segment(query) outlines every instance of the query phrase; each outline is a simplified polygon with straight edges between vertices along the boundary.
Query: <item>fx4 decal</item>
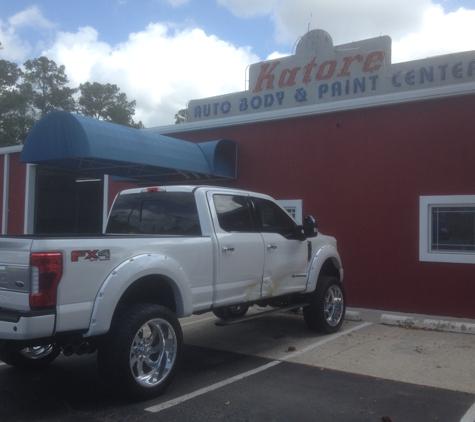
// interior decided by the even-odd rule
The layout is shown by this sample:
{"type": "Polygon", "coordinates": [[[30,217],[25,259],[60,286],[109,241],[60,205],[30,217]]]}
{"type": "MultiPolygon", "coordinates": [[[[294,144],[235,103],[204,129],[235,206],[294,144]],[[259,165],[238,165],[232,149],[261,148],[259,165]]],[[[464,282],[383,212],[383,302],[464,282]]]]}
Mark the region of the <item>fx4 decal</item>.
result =
{"type": "Polygon", "coordinates": [[[93,261],[101,261],[110,260],[110,249],[104,249],[102,250],[76,250],[71,252],[71,261],[76,262],[84,260],[93,261]]]}

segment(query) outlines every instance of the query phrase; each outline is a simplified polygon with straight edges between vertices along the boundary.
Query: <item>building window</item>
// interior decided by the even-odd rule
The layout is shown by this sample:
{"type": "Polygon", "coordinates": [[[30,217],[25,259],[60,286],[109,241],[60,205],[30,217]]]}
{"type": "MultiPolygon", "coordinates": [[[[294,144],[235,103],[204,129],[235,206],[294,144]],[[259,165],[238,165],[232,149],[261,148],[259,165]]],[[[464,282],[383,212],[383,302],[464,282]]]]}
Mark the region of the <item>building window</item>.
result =
{"type": "Polygon", "coordinates": [[[302,224],[302,200],[278,200],[277,202],[280,206],[286,210],[289,215],[296,220],[298,224],[302,224]]]}
{"type": "Polygon", "coordinates": [[[475,263],[475,196],[433,196],[420,198],[420,261],[467,263],[475,263]]]}
{"type": "Polygon", "coordinates": [[[293,218],[296,219],[297,210],[295,206],[287,206],[289,207],[284,207],[285,211],[293,218]]]}

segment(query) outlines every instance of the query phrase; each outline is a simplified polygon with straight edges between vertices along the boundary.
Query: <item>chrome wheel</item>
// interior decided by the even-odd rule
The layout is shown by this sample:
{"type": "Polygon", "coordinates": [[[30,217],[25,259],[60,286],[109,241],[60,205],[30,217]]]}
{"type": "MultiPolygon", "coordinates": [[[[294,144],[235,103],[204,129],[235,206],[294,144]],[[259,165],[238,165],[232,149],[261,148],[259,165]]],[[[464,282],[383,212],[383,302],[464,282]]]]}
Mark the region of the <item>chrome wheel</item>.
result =
{"type": "Polygon", "coordinates": [[[21,349],[17,349],[9,345],[7,345],[0,349],[0,360],[9,365],[22,369],[41,369],[53,362],[60,353],[59,345],[53,344],[34,346],[21,349]]]}
{"type": "Polygon", "coordinates": [[[138,331],[133,340],[130,352],[130,368],[135,379],[142,387],[154,387],[163,381],[174,366],[178,348],[178,342],[173,328],[168,321],[161,319],[152,319],[144,324],[138,331]]]}
{"type": "Polygon", "coordinates": [[[314,292],[307,296],[310,305],[303,307],[304,318],[308,327],[314,331],[329,334],[333,334],[339,330],[344,320],[346,301],[344,288],[340,280],[333,276],[322,275],[318,278],[316,288],[314,292]]]}
{"type": "Polygon", "coordinates": [[[325,298],[324,305],[324,309],[325,317],[327,321],[330,326],[337,326],[341,319],[342,319],[344,306],[343,295],[342,290],[336,285],[332,285],[327,291],[325,298]]]}
{"type": "Polygon", "coordinates": [[[236,317],[240,317],[244,316],[247,312],[249,308],[249,306],[247,305],[236,305],[228,308],[230,314],[236,317]]]}
{"type": "Polygon", "coordinates": [[[48,344],[50,345],[40,346],[30,347],[20,350],[20,354],[26,358],[29,359],[40,359],[44,358],[52,353],[56,350],[54,346],[52,344],[48,344]]]}
{"type": "Polygon", "coordinates": [[[124,306],[113,322],[111,329],[98,349],[98,364],[104,380],[120,394],[129,398],[148,399],[156,396],[165,389],[172,381],[176,373],[183,347],[183,337],[180,323],[172,311],[160,305],[148,303],[136,303],[128,306],[124,306]]]}

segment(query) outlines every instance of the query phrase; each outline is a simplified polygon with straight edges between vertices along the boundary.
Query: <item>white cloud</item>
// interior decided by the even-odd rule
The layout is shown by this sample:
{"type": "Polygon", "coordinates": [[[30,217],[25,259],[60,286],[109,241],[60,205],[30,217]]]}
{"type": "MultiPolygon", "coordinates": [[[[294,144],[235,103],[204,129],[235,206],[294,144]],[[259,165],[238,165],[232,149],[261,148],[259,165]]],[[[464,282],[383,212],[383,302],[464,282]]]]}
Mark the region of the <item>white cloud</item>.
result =
{"type": "Polygon", "coordinates": [[[248,48],[237,48],[213,36],[206,35],[202,30],[194,28],[177,29],[163,24],[151,24],[143,31],[131,34],[126,42],[113,47],[99,41],[97,31],[91,28],[82,28],[75,33],[59,33],[54,45],[42,54],[59,64],[64,64],[72,87],[87,81],[116,84],[129,98],[137,101],[135,120],[141,120],[148,127],[174,123],[174,113],[185,107],[190,99],[207,97],[244,90],[245,78],[245,70],[248,64],[260,61],[248,48]]]}
{"type": "Polygon", "coordinates": [[[54,27],[54,24],[44,17],[40,9],[36,6],[31,6],[23,11],[19,12],[8,19],[9,24],[14,28],[27,27],[31,27],[44,28],[49,29],[54,27]]]}
{"type": "Polygon", "coordinates": [[[20,62],[24,60],[29,54],[31,50],[31,46],[26,42],[19,37],[14,30],[10,26],[5,24],[0,19],[0,41],[3,48],[0,52],[0,59],[3,59],[16,62],[20,62]]]}
{"type": "Polygon", "coordinates": [[[5,22],[0,19],[0,41],[4,50],[0,50],[0,57],[7,60],[17,62],[22,62],[28,58],[31,53],[32,49],[31,45],[26,41],[22,39],[19,32],[24,28],[32,28],[46,30],[50,30],[54,28],[54,24],[44,17],[40,9],[36,6],[32,6],[12,16],[5,22]]]}
{"type": "Polygon", "coordinates": [[[351,0],[320,0],[316,2],[312,0],[293,0],[292,2],[280,1],[276,6],[275,13],[276,39],[282,42],[294,42],[300,36],[304,34],[310,24],[310,29],[323,29],[331,35],[335,45],[383,35],[389,35],[396,38],[402,35],[417,29],[423,21],[423,13],[431,4],[431,0],[400,0],[396,2],[392,2],[377,0],[367,0],[363,3],[351,0]]]}
{"type": "Polygon", "coordinates": [[[275,51],[267,56],[265,60],[272,60],[277,59],[283,57],[289,56],[289,54],[287,53],[281,53],[277,51],[275,51]]]}
{"type": "Polygon", "coordinates": [[[449,53],[475,50],[475,38],[473,35],[473,22],[475,22],[475,10],[459,9],[456,12],[445,14],[441,6],[432,6],[425,11],[421,27],[409,34],[398,39],[393,39],[393,62],[401,62],[449,53]]]}
{"type": "Polygon", "coordinates": [[[76,33],[58,32],[54,44],[47,50],[42,53],[48,58],[66,66],[66,72],[70,81],[74,87],[91,79],[91,68],[110,54],[113,49],[107,44],[99,41],[99,34],[94,28],[88,27],[81,27],[76,33]]]}
{"type": "Polygon", "coordinates": [[[175,7],[179,6],[183,4],[185,4],[189,2],[189,0],[165,0],[166,2],[175,7]]]}
{"type": "MultiPolygon", "coordinates": [[[[475,5],[472,4],[472,10],[461,8],[452,13],[445,13],[441,3],[446,5],[445,0],[401,0],[395,1],[367,0],[360,2],[353,0],[291,0],[216,0],[219,4],[226,7],[236,16],[249,18],[266,14],[275,22],[275,41],[292,46],[308,29],[323,29],[329,33],[335,45],[377,37],[381,35],[389,35],[393,41],[393,62],[412,60],[429,56],[461,51],[475,50],[475,39],[472,28],[475,21],[475,5]]],[[[279,53],[273,53],[268,57],[278,57],[279,53]]]]}

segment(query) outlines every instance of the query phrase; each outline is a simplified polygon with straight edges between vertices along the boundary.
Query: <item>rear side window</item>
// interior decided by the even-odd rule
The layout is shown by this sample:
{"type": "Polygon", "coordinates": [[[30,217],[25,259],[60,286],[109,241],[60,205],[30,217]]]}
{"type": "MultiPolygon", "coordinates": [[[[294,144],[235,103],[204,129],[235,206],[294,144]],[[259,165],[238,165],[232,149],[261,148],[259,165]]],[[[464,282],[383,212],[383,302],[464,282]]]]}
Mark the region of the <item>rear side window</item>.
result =
{"type": "Polygon", "coordinates": [[[253,226],[247,196],[214,194],[213,199],[217,213],[219,225],[224,231],[231,232],[253,232],[253,226]]]}
{"type": "Polygon", "coordinates": [[[154,192],[150,193],[120,195],[115,202],[107,226],[106,233],[128,234],[186,235],[197,236],[202,235],[194,194],[186,192],[154,192]]]}

